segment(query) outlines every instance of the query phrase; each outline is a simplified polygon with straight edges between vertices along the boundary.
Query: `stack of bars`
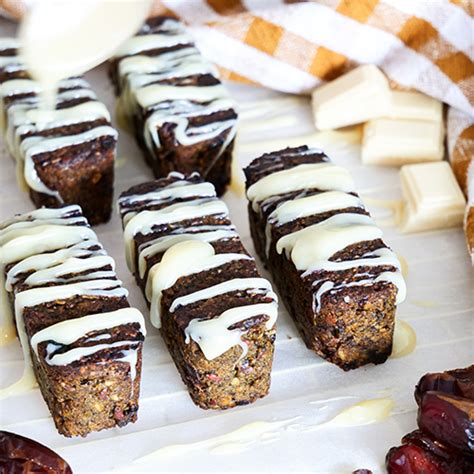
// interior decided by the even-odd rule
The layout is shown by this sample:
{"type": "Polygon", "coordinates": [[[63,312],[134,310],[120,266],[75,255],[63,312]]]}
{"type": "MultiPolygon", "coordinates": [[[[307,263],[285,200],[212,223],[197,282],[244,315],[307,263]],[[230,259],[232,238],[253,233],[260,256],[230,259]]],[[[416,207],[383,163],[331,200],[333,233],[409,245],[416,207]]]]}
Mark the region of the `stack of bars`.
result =
{"type": "Polygon", "coordinates": [[[147,21],[137,34],[121,47],[110,63],[110,74],[119,98],[118,112],[123,121],[132,128],[139,144],[145,152],[146,158],[156,177],[165,177],[171,170],[186,173],[198,171],[202,177],[215,185],[218,195],[223,193],[230,180],[232,148],[236,131],[237,115],[225,89],[219,80],[216,68],[202,57],[181,23],[174,19],[166,17],[156,17],[147,21]]]}
{"type": "Polygon", "coordinates": [[[245,169],[251,234],[257,252],[270,271],[283,301],[296,324],[307,346],[321,356],[347,370],[371,363],[382,363],[391,355],[396,305],[404,300],[406,290],[398,259],[382,240],[382,232],[375,224],[354,190],[354,183],[347,170],[331,163],[323,151],[302,146],[266,154],[256,159],[245,169]]]}
{"type": "Polygon", "coordinates": [[[6,38],[0,40],[0,126],[9,151],[16,161],[18,179],[21,186],[28,191],[32,200],[36,206],[56,207],[65,204],[79,203],[89,221],[93,225],[107,221],[110,217],[113,191],[114,163],[117,132],[110,125],[110,116],[105,106],[99,101],[84,78],[76,77],[60,81],[54,110],[38,110],[40,91],[39,85],[30,78],[18,53],[18,40],[6,38]]]}
{"type": "MultiPolygon", "coordinates": [[[[137,419],[143,341],[145,334],[144,319],[139,311],[128,306],[127,293],[116,276],[113,259],[107,255],[76,204],[55,209],[44,208],[14,217],[0,224],[0,280],[3,309],[6,313],[11,305],[13,313],[3,315],[13,321],[13,314],[25,358],[25,372],[19,384],[32,384],[35,375],[59,433],[68,436],[84,436],[93,431],[124,425],[137,419]]],[[[0,390],[0,396],[15,394],[16,385],[0,390]]]]}
{"type": "Polygon", "coordinates": [[[201,408],[229,408],[250,403],[267,394],[269,389],[277,313],[277,298],[267,280],[260,277],[254,259],[249,256],[228,216],[227,206],[216,197],[216,191],[211,183],[203,182],[197,174],[186,176],[173,171],[168,177],[133,187],[119,197],[119,209],[123,221],[127,261],[150,306],[152,324],[159,328],[170,353],[194,402],[201,408]]]}

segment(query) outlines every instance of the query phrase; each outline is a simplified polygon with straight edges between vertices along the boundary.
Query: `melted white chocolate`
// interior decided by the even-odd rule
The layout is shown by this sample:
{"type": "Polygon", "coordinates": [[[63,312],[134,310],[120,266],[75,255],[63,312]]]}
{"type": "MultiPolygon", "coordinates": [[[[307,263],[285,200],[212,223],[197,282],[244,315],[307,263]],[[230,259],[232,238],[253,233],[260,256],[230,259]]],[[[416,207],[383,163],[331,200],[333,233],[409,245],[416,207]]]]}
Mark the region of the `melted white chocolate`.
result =
{"type": "MultiPolygon", "coordinates": [[[[5,133],[5,140],[10,151],[17,163],[17,176],[21,187],[26,190],[29,188],[38,192],[53,196],[62,204],[62,199],[58,192],[48,187],[38,175],[34,157],[42,153],[51,152],[63,148],[89,142],[103,136],[117,137],[116,131],[107,126],[97,126],[85,132],[77,134],[65,134],[51,133],[47,136],[41,136],[40,132],[49,131],[57,128],[104,119],[110,122],[110,116],[104,105],[96,101],[95,94],[91,91],[87,82],[80,78],[74,78],[61,81],[57,84],[57,88],[66,89],[60,92],[53,103],[51,108],[47,110],[39,108],[40,104],[38,97],[45,89],[30,79],[16,79],[6,80],[0,87],[0,96],[2,123],[2,129],[5,133]],[[79,98],[86,98],[91,100],[75,105],[54,110],[54,105],[58,105],[65,101],[79,98]],[[3,98],[14,96],[12,103],[6,108],[3,98]],[[33,97],[15,97],[20,94],[33,94],[33,97]]],[[[20,57],[16,55],[14,64],[19,65],[20,71],[25,68],[20,57]]]]}
{"type": "Polygon", "coordinates": [[[347,408],[342,411],[328,422],[324,424],[339,427],[345,427],[360,426],[383,421],[390,416],[395,404],[391,398],[379,398],[375,399],[365,400],[347,408]]]}
{"type": "Polygon", "coordinates": [[[184,45],[192,43],[192,38],[187,34],[164,35],[162,34],[150,34],[148,35],[143,35],[135,36],[127,40],[116,52],[116,56],[128,56],[149,50],[158,49],[175,46],[183,43],[184,45]]]}
{"type": "MultiPolygon", "coordinates": [[[[136,309],[127,307],[112,312],[87,315],[82,317],[63,321],[48,327],[34,334],[30,340],[30,344],[34,353],[38,358],[38,347],[40,343],[51,341],[46,348],[45,362],[51,366],[67,365],[103,350],[108,350],[122,347],[121,356],[115,359],[128,363],[130,367],[130,374],[133,397],[133,385],[136,375],[137,351],[141,341],[122,340],[89,346],[76,347],[57,354],[53,351],[60,345],[69,345],[90,333],[129,324],[135,323],[139,325],[141,334],[146,335],[145,323],[142,314],[136,309]],[[55,349],[51,352],[51,346],[55,349]]],[[[95,338],[87,338],[92,341],[95,338]]],[[[105,339],[110,337],[106,335],[105,339]]]]}
{"type": "Polygon", "coordinates": [[[247,197],[252,201],[254,210],[258,210],[258,204],[271,196],[307,189],[318,189],[324,191],[333,191],[352,192],[354,189],[354,183],[348,171],[344,168],[339,167],[327,162],[307,164],[302,164],[289,169],[284,170],[273,173],[264,177],[249,187],[247,191],[247,197]]]}
{"type": "Polygon", "coordinates": [[[393,340],[393,344],[391,356],[393,358],[403,357],[413,352],[416,346],[417,339],[416,334],[413,328],[406,322],[397,318],[395,321],[395,326],[393,340]]]}
{"type": "Polygon", "coordinates": [[[378,228],[370,217],[362,214],[341,213],[332,216],[328,219],[295,232],[286,235],[277,241],[276,248],[278,253],[286,252],[291,258],[297,269],[304,271],[311,267],[313,260],[327,260],[334,254],[350,245],[363,241],[382,238],[382,231],[378,228]]]}
{"type": "Polygon", "coordinates": [[[194,240],[199,240],[205,242],[213,242],[220,240],[234,238],[238,236],[237,232],[233,230],[215,230],[215,231],[192,233],[187,233],[163,236],[153,241],[153,243],[139,251],[139,258],[138,268],[140,277],[143,278],[146,270],[146,262],[147,258],[165,251],[174,245],[180,242],[194,240]]]}
{"type": "Polygon", "coordinates": [[[143,211],[132,217],[126,225],[124,231],[127,264],[132,273],[135,269],[135,245],[132,238],[138,233],[145,234],[151,232],[153,227],[165,224],[212,215],[227,215],[228,211],[227,207],[223,201],[217,200],[197,199],[199,200],[185,202],[172,205],[161,210],[153,211],[143,211]]]}
{"type": "Polygon", "coordinates": [[[192,443],[176,444],[163,447],[145,456],[136,459],[134,463],[138,464],[152,461],[156,461],[169,456],[177,456],[185,454],[195,450],[206,449],[211,451],[220,446],[227,445],[231,443],[241,445],[245,448],[262,439],[263,435],[271,433],[279,433],[300,417],[295,417],[290,419],[278,421],[256,421],[244,425],[228,433],[192,443]]]}
{"type": "Polygon", "coordinates": [[[32,336],[30,342],[33,351],[38,357],[38,345],[44,342],[51,341],[64,345],[69,345],[78,340],[84,337],[89,333],[113,328],[118,326],[135,323],[139,323],[141,334],[146,335],[145,323],[142,314],[137,309],[127,307],[111,312],[105,313],[93,314],[60,322],[39,331],[32,336]]]}
{"type": "Polygon", "coordinates": [[[62,202],[62,200],[58,192],[50,189],[42,182],[38,175],[33,158],[36,155],[72,146],[75,146],[92,141],[104,136],[109,136],[116,139],[118,135],[116,130],[109,126],[103,125],[75,135],[67,135],[60,137],[29,137],[23,140],[20,145],[21,152],[24,163],[23,165],[20,159],[17,163],[20,167],[24,167],[24,177],[30,188],[42,193],[52,195],[56,197],[62,202]]]}
{"type": "Polygon", "coordinates": [[[266,253],[268,257],[271,241],[271,230],[272,226],[279,226],[303,217],[311,216],[316,213],[320,213],[352,207],[363,208],[362,201],[356,196],[338,191],[327,191],[310,196],[292,200],[285,201],[279,205],[267,218],[266,233],[266,253]]]}
{"type": "Polygon", "coordinates": [[[53,267],[66,261],[71,258],[75,258],[92,256],[93,254],[100,255],[105,255],[105,251],[101,248],[93,251],[88,249],[98,243],[93,240],[85,240],[65,249],[61,249],[54,252],[30,256],[22,260],[13,266],[8,272],[5,286],[8,291],[12,291],[12,287],[18,280],[20,275],[32,269],[37,271],[53,267]]]}
{"type": "Polygon", "coordinates": [[[267,294],[273,297],[274,301],[270,303],[264,303],[232,308],[225,311],[216,318],[205,320],[193,319],[185,329],[186,343],[191,339],[195,341],[199,346],[208,360],[212,360],[224,353],[233,346],[239,345],[242,349],[241,359],[246,356],[248,349],[248,344],[241,338],[242,334],[246,332],[238,328],[230,330],[229,327],[243,321],[263,314],[268,316],[268,320],[266,324],[267,329],[271,329],[276,321],[278,311],[278,307],[275,294],[270,292],[267,294]]]}
{"type": "Polygon", "coordinates": [[[216,255],[213,247],[209,243],[198,241],[185,241],[176,244],[168,249],[164,254],[160,263],[153,266],[150,270],[148,277],[146,288],[146,295],[151,304],[150,309],[150,315],[152,324],[156,327],[161,327],[160,315],[161,313],[161,298],[164,290],[173,286],[179,278],[221,266],[235,260],[251,260],[250,256],[243,254],[237,254],[229,253],[216,255]]]}
{"type": "Polygon", "coordinates": [[[172,314],[178,307],[188,305],[200,301],[209,299],[229,292],[240,291],[240,292],[249,290],[260,291],[261,289],[271,291],[271,286],[267,279],[261,278],[235,278],[189,294],[175,299],[171,305],[169,310],[172,314]]]}

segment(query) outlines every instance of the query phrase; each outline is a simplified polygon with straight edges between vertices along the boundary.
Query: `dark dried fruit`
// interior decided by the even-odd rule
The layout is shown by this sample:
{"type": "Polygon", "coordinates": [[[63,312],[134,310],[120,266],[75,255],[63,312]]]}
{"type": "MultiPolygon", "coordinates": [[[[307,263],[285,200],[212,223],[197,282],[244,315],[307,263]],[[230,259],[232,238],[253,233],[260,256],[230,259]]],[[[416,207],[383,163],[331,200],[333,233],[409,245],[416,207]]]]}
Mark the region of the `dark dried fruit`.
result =
{"type": "Polygon", "coordinates": [[[474,472],[474,462],[463,455],[445,447],[436,440],[428,436],[419,429],[405,436],[402,440],[403,446],[392,448],[387,455],[386,460],[386,466],[389,474],[471,474],[474,472]]]}
{"type": "Polygon", "coordinates": [[[221,382],[221,378],[217,375],[212,373],[208,373],[210,374],[207,374],[208,379],[213,382],[217,383],[221,382]]]}
{"type": "Polygon", "coordinates": [[[45,446],[35,441],[19,435],[10,432],[0,431],[0,472],[3,474],[25,474],[29,473],[42,474],[72,474],[72,471],[67,462],[53,451],[45,446]]]}
{"type": "Polygon", "coordinates": [[[389,474],[474,474],[474,364],[469,367],[452,370],[441,373],[429,373],[422,377],[416,386],[415,398],[419,406],[418,413],[418,425],[420,429],[406,435],[402,440],[403,445],[390,450],[386,458],[386,464],[389,474]]]}
{"type": "Polygon", "coordinates": [[[388,453],[386,459],[386,467],[389,474],[446,474],[448,473],[431,454],[425,451],[421,447],[414,445],[405,445],[397,447],[391,448],[388,453]]]}
{"type": "Polygon", "coordinates": [[[423,394],[429,391],[437,391],[470,399],[474,401],[474,365],[471,365],[470,367],[448,371],[441,373],[428,373],[421,378],[416,387],[415,394],[415,399],[419,405],[423,394]]]}
{"type": "Polygon", "coordinates": [[[441,443],[454,449],[460,450],[467,455],[474,455],[474,401],[452,395],[448,395],[440,392],[427,392],[422,396],[418,412],[418,425],[422,431],[429,434],[441,443]]]}

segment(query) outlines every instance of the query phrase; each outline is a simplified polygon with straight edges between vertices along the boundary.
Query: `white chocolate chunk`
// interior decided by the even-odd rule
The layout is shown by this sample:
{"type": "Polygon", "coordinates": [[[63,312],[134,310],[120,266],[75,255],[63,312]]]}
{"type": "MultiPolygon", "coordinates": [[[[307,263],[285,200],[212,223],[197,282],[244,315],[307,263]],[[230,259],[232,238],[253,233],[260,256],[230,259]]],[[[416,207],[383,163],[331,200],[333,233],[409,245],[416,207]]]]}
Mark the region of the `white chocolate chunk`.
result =
{"type": "Polygon", "coordinates": [[[413,163],[442,160],[444,153],[444,128],[441,121],[403,120],[381,118],[367,122],[364,127],[361,156],[364,164],[399,166],[413,163]]]}
{"type": "Polygon", "coordinates": [[[381,71],[374,65],[363,65],[329,83],[317,88],[312,94],[313,113],[316,127],[321,130],[333,129],[360,123],[379,117],[387,116],[390,108],[391,100],[389,84],[387,79],[381,71]]]}
{"type": "Polygon", "coordinates": [[[428,120],[442,122],[442,102],[419,92],[391,91],[391,106],[387,117],[395,119],[428,120]]]}
{"type": "Polygon", "coordinates": [[[446,161],[435,163],[429,163],[403,166],[400,172],[404,202],[403,213],[401,227],[404,232],[418,232],[453,227],[462,225],[466,201],[451,168],[446,161]]]}

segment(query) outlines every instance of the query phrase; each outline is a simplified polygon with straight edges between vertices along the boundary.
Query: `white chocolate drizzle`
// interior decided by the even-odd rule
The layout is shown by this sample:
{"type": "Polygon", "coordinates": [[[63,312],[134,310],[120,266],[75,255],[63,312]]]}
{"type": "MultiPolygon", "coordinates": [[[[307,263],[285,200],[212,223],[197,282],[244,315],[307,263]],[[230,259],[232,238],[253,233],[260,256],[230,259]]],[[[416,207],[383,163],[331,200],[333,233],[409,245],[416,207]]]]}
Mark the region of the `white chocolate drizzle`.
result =
{"type": "MultiPolygon", "coordinates": [[[[108,347],[117,348],[118,344],[105,342],[95,346],[78,347],[60,354],[50,355],[58,349],[58,345],[70,344],[92,332],[135,322],[139,324],[141,333],[145,336],[144,319],[136,309],[126,308],[108,313],[88,315],[54,324],[32,335],[29,343],[23,314],[25,309],[48,303],[67,300],[79,296],[122,298],[128,295],[127,290],[122,287],[114,272],[115,262],[106,255],[94,232],[87,226],[84,217],[75,215],[80,208],[74,205],[56,209],[40,209],[9,219],[0,225],[0,263],[2,308],[9,308],[2,317],[13,319],[8,302],[7,292],[13,292],[15,285],[24,277],[23,286],[15,288],[14,300],[15,320],[25,360],[23,376],[18,382],[0,391],[0,399],[34,386],[34,377],[29,345],[37,356],[37,345],[42,342],[49,341],[45,362],[54,365],[64,365],[108,347]],[[7,272],[5,280],[5,266],[14,263],[7,272]]],[[[132,388],[136,370],[136,350],[142,341],[120,341],[125,350],[119,352],[120,360],[131,363],[132,388]]]]}
{"type": "Polygon", "coordinates": [[[267,279],[261,278],[234,278],[234,279],[226,281],[198,291],[176,298],[171,305],[169,310],[172,314],[179,306],[184,306],[215,297],[229,292],[240,291],[264,290],[271,291],[271,286],[267,279]]]}
{"type": "Polygon", "coordinates": [[[105,255],[105,251],[101,248],[97,250],[89,250],[89,248],[97,244],[97,242],[93,240],[85,240],[68,248],[58,250],[55,252],[30,256],[20,261],[9,270],[6,282],[5,284],[7,291],[11,291],[13,286],[19,279],[19,275],[27,272],[33,268],[37,271],[49,268],[64,262],[71,258],[79,258],[88,257],[94,255],[105,255]]]}
{"type": "MultiPolygon", "coordinates": [[[[115,359],[129,363],[132,391],[133,397],[133,386],[136,375],[137,351],[141,340],[121,340],[89,346],[75,347],[59,354],[55,353],[59,347],[69,345],[91,333],[125,325],[137,323],[140,328],[140,332],[144,337],[146,333],[145,323],[142,314],[137,309],[128,307],[105,313],[93,314],[60,322],[41,330],[33,335],[30,341],[32,350],[38,358],[38,345],[44,342],[50,342],[46,348],[46,355],[44,359],[47,364],[55,366],[62,365],[68,365],[85,357],[95,354],[100,351],[114,349],[122,346],[122,356],[115,359]]],[[[87,342],[98,338],[88,337],[87,342]]],[[[111,336],[103,335],[106,339],[111,336]]]]}
{"type": "MultiPolygon", "coordinates": [[[[175,199],[185,199],[191,197],[215,197],[216,195],[214,186],[210,183],[205,182],[196,184],[191,184],[186,181],[178,181],[175,185],[171,185],[159,191],[155,191],[143,194],[133,195],[121,197],[119,200],[119,206],[130,206],[137,202],[148,205],[157,205],[165,203],[170,200],[175,199]]],[[[124,225],[127,225],[128,221],[137,213],[128,211],[124,217],[124,225]]]]}
{"type": "Polygon", "coordinates": [[[226,216],[228,212],[227,206],[221,200],[198,199],[194,201],[186,201],[182,203],[174,204],[161,210],[151,211],[142,211],[130,219],[125,227],[124,231],[127,265],[131,271],[135,271],[135,250],[133,238],[137,233],[144,234],[150,233],[154,227],[165,224],[203,217],[210,215],[215,215],[226,216]]]}
{"type": "Polygon", "coordinates": [[[247,191],[247,196],[253,205],[253,209],[257,210],[260,202],[272,196],[307,189],[318,189],[324,191],[339,191],[348,193],[354,191],[354,183],[352,178],[346,169],[327,162],[320,162],[322,163],[303,164],[267,175],[249,187],[247,191]]]}
{"type": "Polygon", "coordinates": [[[152,244],[139,250],[138,264],[139,274],[142,279],[146,270],[146,262],[147,258],[167,250],[167,249],[180,242],[194,240],[199,240],[205,242],[213,242],[220,240],[234,238],[238,236],[237,232],[234,230],[226,230],[215,230],[215,231],[192,233],[172,234],[160,237],[154,240],[152,244]]]}
{"type": "Polygon", "coordinates": [[[150,311],[151,322],[156,327],[161,327],[161,322],[160,318],[161,310],[161,300],[163,291],[174,285],[179,278],[209,270],[218,267],[236,260],[251,260],[252,258],[244,254],[225,253],[216,255],[213,247],[209,243],[198,241],[185,241],[176,244],[168,249],[163,256],[161,262],[153,266],[150,270],[148,277],[146,289],[146,295],[151,304],[150,311]]]}
{"type": "MultiPolygon", "coordinates": [[[[173,287],[180,278],[215,269],[235,261],[253,259],[245,253],[217,253],[209,242],[231,239],[237,237],[236,230],[225,222],[221,225],[198,224],[193,226],[182,226],[156,238],[150,238],[138,247],[138,255],[130,252],[129,259],[131,267],[144,279],[148,264],[148,259],[163,253],[161,260],[149,269],[145,284],[145,295],[150,304],[150,316],[152,324],[157,328],[161,327],[162,299],[164,291],[173,287]]],[[[259,303],[230,308],[211,320],[192,319],[185,328],[186,343],[197,342],[207,360],[212,360],[238,344],[242,349],[241,358],[248,352],[247,342],[241,337],[249,330],[231,327],[257,316],[266,316],[265,327],[269,330],[274,326],[277,315],[277,298],[267,280],[257,277],[240,278],[236,277],[177,297],[169,303],[168,310],[170,314],[192,304],[234,292],[246,295],[260,295],[259,303]],[[270,301],[262,304],[262,296],[270,301]]],[[[134,235],[145,235],[158,225],[184,221],[192,217],[205,217],[213,215],[227,217],[228,213],[224,204],[218,200],[204,200],[199,196],[195,196],[194,201],[174,204],[173,199],[179,198],[184,187],[198,189],[181,175],[177,177],[182,181],[177,181],[162,190],[142,194],[151,199],[149,206],[156,197],[160,199],[163,195],[170,199],[170,205],[158,211],[141,211],[128,220],[124,230],[126,242],[134,247],[134,235]],[[179,189],[179,195],[174,193],[179,189]]],[[[123,196],[119,203],[120,211],[125,223],[129,204],[133,202],[144,202],[140,195],[123,196]]]]}
{"type": "Polygon", "coordinates": [[[108,136],[116,139],[118,135],[116,130],[107,125],[102,125],[78,134],[52,137],[41,137],[37,136],[25,138],[20,144],[21,156],[17,162],[20,167],[24,169],[24,177],[30,188],[42,193],[55,196],[61,202],[63,202],[58,192],[50,189],[39,178],[33,158],[36,155],[50,152],[67,147],[80,145],[97,139],[101,137],[108,136]]]}
{"type": "MultiPolygon", "coordinates": [[[[350,282],[335,282],[330,275],[315,280],[312,285],[317,288],[314,295],[313,308],[316,312],[320,310],[323,294],[337,292],[353,286],[369,286],[382,282],[391,283],[397,287],[396,304],[402,303],[406,295],[406,288],[398,258],[389,248],[385,247],[370,251],[354,259],[333,261],[333,256],[354,244],[381,239],[383,234],[368,215],[349,211],[353,208],[365,209],[361,199],[353,194],[354,186],[351,176],[347,171],[328,162],[302,164],[266,175],[249,187],[247,194],[255,212],[262,213],[277,201],[276,207],[266,216],[265,247],[268,258],[273,243],[278,254],[284,253],[302,273],[300,277],[305,278],[319,272],[341,272],[362,267],[372,268],[386,266],[395,268],[375,273],[365,273],[355,272],[350,282]],[[272,242],[272,229],[302,218],[321,215],[331,211],[340,211],[315,223],[286,234],[272,242]],[[292,194],[285,199],[285,194],[301,191],[295,198],[292,194]],[[308,190],[321,191],[311,195],[306,194],[308,190]]],[[[303,154],[317,152],[308,148],[303,154]]],[[[295,154],[291,149],[284,154],[295,154]]]]}
{"type": "Polygon", "coordinates": [[[236,135],[236,118],[220,120],[197,126],[190,126],[189,120],[194,117],[208,116],[215,113],[234,110],[235,106],[222,84],[200,86],[185,84],[186,79],[201,75],[211,75],[218,78],[218,70],[205,60],[194,46],[192,39],[178,22],[173,21],[177,26],[171,29],[143,29],[141,34],[130,39],[117,53],[118,63],[117,68],[121,90],[119,100],[126,119],[130,122],[134,115],[140,114],[139,108],[151,110],[144,124],[143,135],[147,146],[153,156],[154,150],[162,147],[159,136],[159,129],[166,123],[176,124],[173,131],[176,142],[186,146],[213,139],[225,133],[223,142],[204,174],[209,170],[236,135]],[[157,55],[154,51],[180,46],[172,51],[166,50],[157,55]],[[166,84],[162,82],[176,79],[178,84],[166,84]]]}
{"type": "MultiPolygon", "coordinates": [[[[59,149],[82,144],[106,136],[117,139],[117,132],[111,127],[107,125],[96,126],[86,132],[71,134],[56,132],[47,136],[40,136],[42,132],[78,124],[84,124],[102,119],[110,123],[110,116],[104,105],[96,101],[96,97],[85,80],[81,78],[71,78],[60,81],[58,85],[59,91],[57,102],[58,106],[68,100],[81,99],[82,103],[53,110],[39,110],[39,95],[42,91],[35,81],[28,79],[15,79],[7,80],[0,85],[0,103],[1,127],[5,135],[5,139],[10,152],[17,163],[17,176],[21,187],[25,189],[29,188],[40,193],[55,197],[59,203],[63,202],[59,192],[48,187],[38,176],[37,167],[34,159],[38,154],[53,152],[59,149]],[[5,105],[5,97],[14,99],[9,105],[5,105]]],[[[25,69],[19,56],[10,57],[10,63],[6,57],[0,58],[0,65],[5,70],[9,65],[21,70],[25,69]]]]}
{"type": "Polygon", "coordinates": [[[105,313],[93,314],[73,319],[62,321],[35,333],[31,338],[30,343],[33,351],[38,357],[38,345],[44,342],[51,341],[63,345],[69,345],[91,333],[124,325],[136,323],[140,325],[140,331],[145,337],[146,333],[145,324],[142,314],[137,309],[128,307],[105,313]]]}
{"type": "Polygon", "coordinates": [[[276,321],[278,310],[278,306],[276,300],[270,303],[264,303],[232,308],[225,311],[216,318],[208,320],[193,319],[185,329],[186,341],[193,339],[199,346],[208,360],[212,360],[224,353],[233,346],[239,345],[242,349],[241,359],[246,356],[248,349],[248,345],[242,338],[243,331],[239,328],[229,329],[230,326],[261,314],[269,316],[266,325],[267,329],[271,329],[276,321]]]}
{"type": "Polygon", "coordinates": [[[266,233],[266,252],[268,256],[271,239],[271,226],[279,226],[295,220],[301,218],[314,215],[316,210],[320,213],[352,207],[364,208],[362,201],[356,196],[338,191],[328,191],[314,195],[297,199],[285,201],[279,205],[267,218],[266,233]]]}
{"type": "Polygon", "coordinates": [[[276,249],[278,253],[286,252],[293,262],[298,270],[307,270],[313,260],[327,260],[334,254],[350,245],[363,241],[382,238],[382,231],[377,227],[372,219],[367,215],[351,213],[341,213],[332,216],[325,220],[284,236],[279,239],[276,244],[276,249]]]}

